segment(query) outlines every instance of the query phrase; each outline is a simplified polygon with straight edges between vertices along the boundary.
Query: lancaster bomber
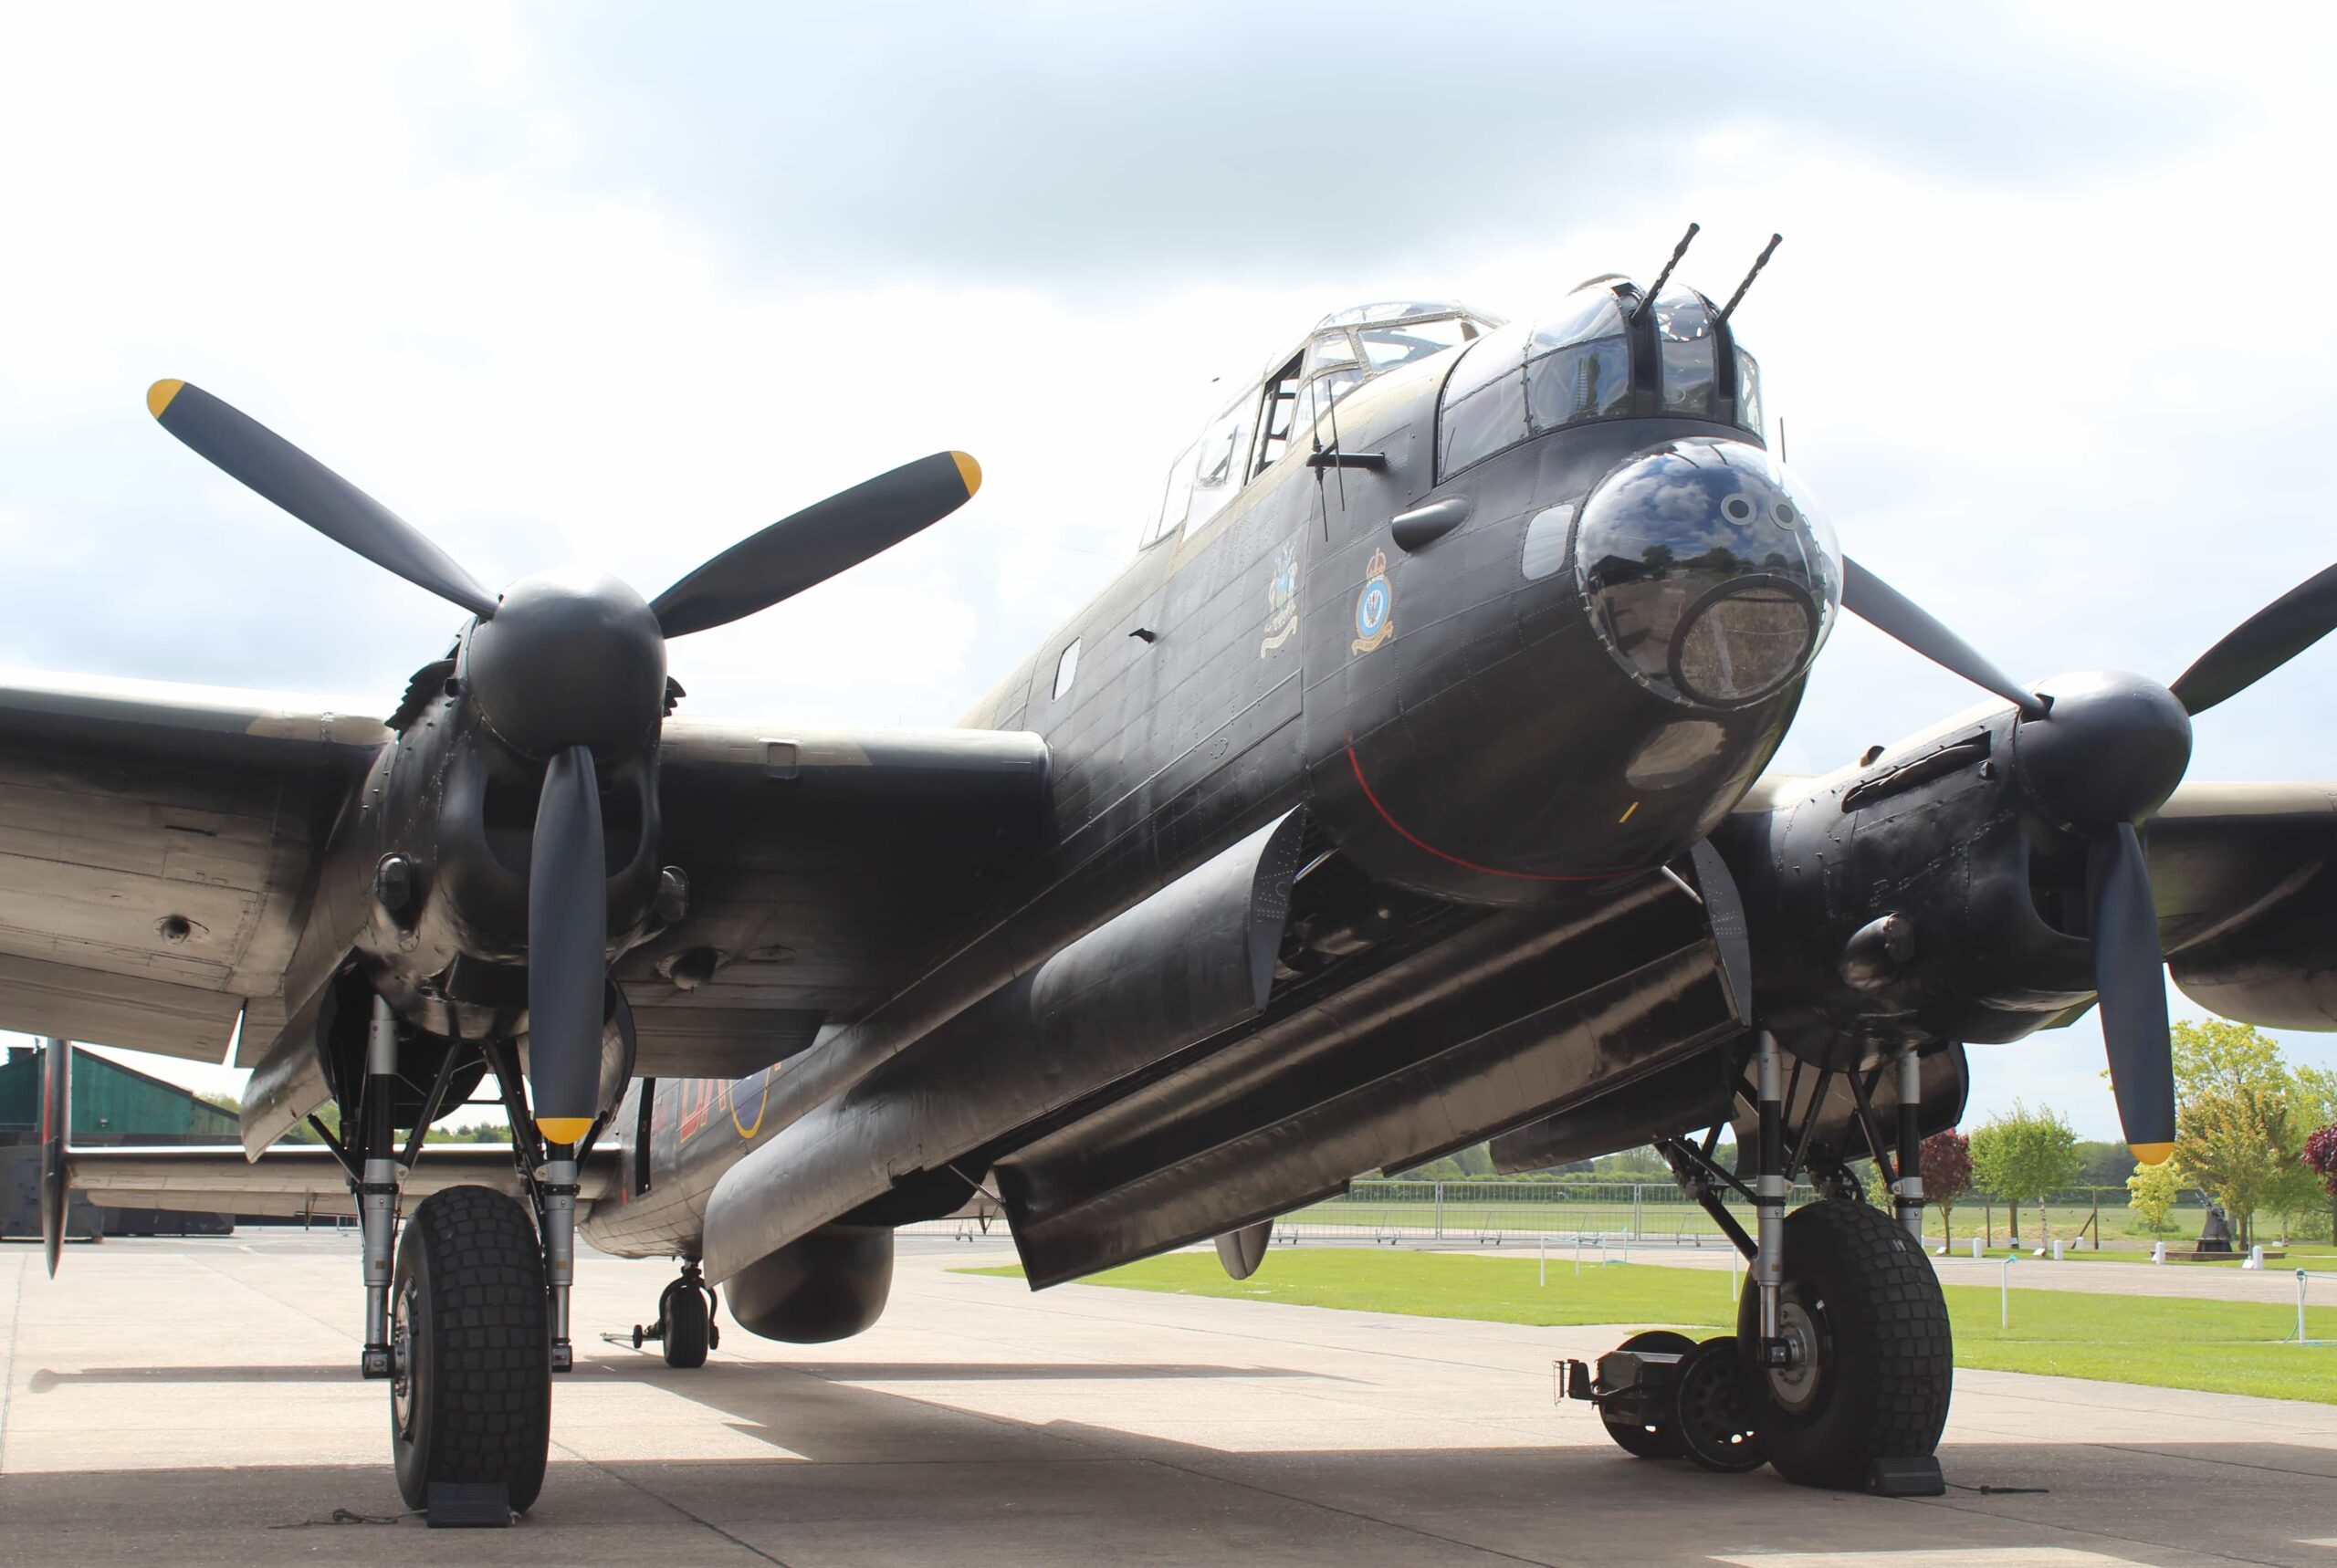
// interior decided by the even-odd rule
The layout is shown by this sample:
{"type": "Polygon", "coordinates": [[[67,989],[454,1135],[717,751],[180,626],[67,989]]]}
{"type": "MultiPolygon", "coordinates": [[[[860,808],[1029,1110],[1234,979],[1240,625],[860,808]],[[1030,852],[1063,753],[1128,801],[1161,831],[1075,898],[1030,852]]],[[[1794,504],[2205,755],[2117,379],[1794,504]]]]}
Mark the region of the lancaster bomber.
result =
{"type": "Polygon", "coordinates": [[[171,380],[147,397],[163,431],[298,519],[460,610],[461,624],[380,717],[263,694],[20,674],[0,681],[0,1027],[50,1036],[42,1179],[52,1272],[68,1186],[139,1206],[355,1214],[361,1223],[365,1375],[386,1385],[398,1483],[414,1508],[526,1511],[541,1491],[577,1242],[679,1264],[645,1333],[677,1368],[706,1364],[720,1302],[742,1330],[799,1343],[852,1335],[884,1311],[897,1227],[982,1207],[1001,1212],[1034,1289],[1211,1238],[1237,1275],[1256,1268],[1276,1216],[1484,1140],[1502,1170],[1535,1169],[1652,1143],[1751,1261],[1734,1335],[1641,1337],[1567,1377],[1625,1450],[1839,1488],[1933,1489],[1952,1375],[1946,1310],[1920,1242],[1919,1140],[1960,1120],[1969,1046],[2005,1047],[2099,1008],[2123,1129],[2140,1160],[2164,1159],[2175,1133],[2164,972],[2216,1013],[2278,1028],[2337,1028],[2337,799],[2327,785],[2185,783],[2193,721],[2337,625],[2337,567],[2273,602],[2172,681],[2092,671],[2021,684],[1839,546],[1831,520],[1770,444],[1758,367],[1734,326],[1758,263],[1724,303],[1672,280],[1678,251],[1651,284],[1605,275],[1509,323],[1454,302],[1390,301],[1328,314],[1221,407],[1168,469],[1127,569],[951,728],[824,727],[695,716],[680,682],[691,633],[766,610],[948,516],[980,486],[971,457],[938,453],[793,513],[647,598],[600,572],[555,569],[492,591],[379,502],[222,400],[171,380]],[[1975,684],[1983,701],[1821,778],[1766,772],[1836,620],[1847,611],[1975,684]],[[68,1139],[69,1040],[251,1066],[239,1149],[78,1149],[68,1139]],[[508,1108],[510,1147],[424,1146],[423,1133],[480,1091],[508,1108]],[[1869,1204],[1849,1166],[1873,1160],[1896,1213],[1869,1204]]]}

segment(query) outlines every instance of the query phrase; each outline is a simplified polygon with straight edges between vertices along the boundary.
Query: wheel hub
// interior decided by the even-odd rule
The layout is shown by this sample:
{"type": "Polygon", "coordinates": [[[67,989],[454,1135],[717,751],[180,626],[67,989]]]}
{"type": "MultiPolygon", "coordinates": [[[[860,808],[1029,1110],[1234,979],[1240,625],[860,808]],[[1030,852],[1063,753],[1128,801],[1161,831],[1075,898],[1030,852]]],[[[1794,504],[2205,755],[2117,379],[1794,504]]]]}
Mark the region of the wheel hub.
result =
{"type": "Polygon", "coordinates": [[[410,1441],[414,1436],[414,1411],[412,1337],[416,1305],[414,1283],[410,1280],[393,1300],[391,1346],[393,1417],[395,1430],[410,1441]]]}
{"type": "Polygon", "coordinates": [[[1823,1370],[1824,1334],[1821,1320],[1789,1289],[1779,1301],[1779,1332],[1789,1349],[1788,1364],[1767,1369],[1772,1397],[1780,1408],[1797,1415],[1808,1410],[1818,1399],[1823,1370]]]}

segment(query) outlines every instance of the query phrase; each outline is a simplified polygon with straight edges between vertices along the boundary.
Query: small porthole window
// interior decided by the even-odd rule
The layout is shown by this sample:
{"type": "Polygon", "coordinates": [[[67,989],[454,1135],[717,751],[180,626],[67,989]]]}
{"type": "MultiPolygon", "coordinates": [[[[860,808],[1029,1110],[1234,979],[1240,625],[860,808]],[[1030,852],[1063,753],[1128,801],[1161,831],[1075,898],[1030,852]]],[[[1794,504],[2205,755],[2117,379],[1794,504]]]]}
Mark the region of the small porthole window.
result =
{"type": "Polygon", "coordinates": [[[1064,697],[1072,687],[1076,674],[1081,643],[1075,640],[1065,647],[1059,658],[1053,688],[1053,697],[1058,700],[1064,697]]]}
{"type": "Polygon", "coordinates": [[[1566,563],[1577,505],[1571,502],[1542,509],[1528,524],[1525,534],[1522,562],[1523,573],[1529,580],[1539,580],[1551,575],[1566,563]]]}

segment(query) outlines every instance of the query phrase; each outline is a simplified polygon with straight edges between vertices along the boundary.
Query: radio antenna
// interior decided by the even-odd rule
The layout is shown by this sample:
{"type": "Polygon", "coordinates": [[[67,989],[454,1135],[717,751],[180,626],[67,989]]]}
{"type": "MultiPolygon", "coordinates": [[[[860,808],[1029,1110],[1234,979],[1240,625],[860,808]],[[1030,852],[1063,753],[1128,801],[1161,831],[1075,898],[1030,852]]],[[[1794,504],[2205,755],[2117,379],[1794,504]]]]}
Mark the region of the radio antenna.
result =
{"type": "Polygon", "coordinates": [[[1756,258],[1750,270],[1727,302],[1718,313],[1717,320],[1724,324],[1783,239],[1781,234],[1773,234],[1771,238],[1756,258]]]}
{"type": "Polygon", "coordinates": [[[1642,298],[1638,308],[1633,314],[1635,319],[1651,308],[1657,295],[1670,277],[1691,244],[1700,231],[1700,225],[1692,221],[1669,259],[1642,298]]]}

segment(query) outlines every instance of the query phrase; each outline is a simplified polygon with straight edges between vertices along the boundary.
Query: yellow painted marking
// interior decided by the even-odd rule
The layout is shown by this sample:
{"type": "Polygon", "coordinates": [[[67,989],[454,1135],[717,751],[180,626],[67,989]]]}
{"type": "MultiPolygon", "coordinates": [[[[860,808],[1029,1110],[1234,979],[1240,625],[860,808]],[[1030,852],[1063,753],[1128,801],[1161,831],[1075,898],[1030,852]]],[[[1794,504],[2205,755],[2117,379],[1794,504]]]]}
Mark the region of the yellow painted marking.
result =
{"type": "Polygon", "coordinates": [[[538,1117],[536,1124],[547,1143],[573,1145],[579,1142],[591,1131],[592,1118],[538,1117]]]}
{"type": "Polygon", "coordinates": [[[969,498],[979,490],[982,477],[980,467],[975,459],[969,454],[959,451],[952,451],[949,455],[953,459],[961,476],[967,494],[969,498]]]}
{"type": "Polygon", "coordinates": [[[173,399],[185,384],[183,381],[172,379],[155,381],[147,392],[147,405],[152,417],[160,420],[173,399]]]}
{"type": "Polygon", "coordinates": [[[2168,1142],[2159,1143],[2130,1144],[2130,1151],[2140,1165],[2155,1166],[2164,1163],[2171,1155],[2174,1145],[2168,1142]]]}
{"type": "Polygon", "coordinates": [[[767,1067],[762,1072],[762,1090],[756,1119],[751,1126],[745,1124],[739,1118],[735,1102],[729,1107],[734,1125],[742,1138],[751,1140],[757,1135],[769,1107],[770,1071],[767,1067]]]}
{"type": "Polygon", "coordinates": [[[1635,812],[1640,801],[1634,800],[1618,820],[1618,825],[1627,822],[1635,812]]]}

